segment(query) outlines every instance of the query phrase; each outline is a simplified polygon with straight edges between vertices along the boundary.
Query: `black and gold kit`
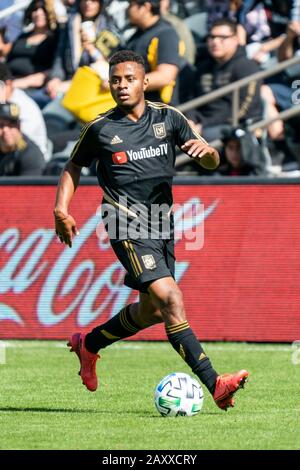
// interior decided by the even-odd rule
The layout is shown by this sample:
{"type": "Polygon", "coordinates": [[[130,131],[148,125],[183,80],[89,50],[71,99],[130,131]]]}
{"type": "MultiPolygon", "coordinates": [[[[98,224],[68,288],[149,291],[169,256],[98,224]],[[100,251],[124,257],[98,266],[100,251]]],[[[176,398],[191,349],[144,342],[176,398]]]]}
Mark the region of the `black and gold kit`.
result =
{"type": "MultiPolygon", "coordinates": [[[[137,122],[132,121],[117,107],[100,116],[85,126],[70,158],[78,166],[89,166],[95,158],[97,161],[97,172],[100,185],[104,192],[104,205],[114,210],[113,218],[121,223],[122,215],[126,214],[127,228],[131,228],[137,214],[138,207],[142,206],[152,211],[153,206],[165,206],[165,211],[162,216],[162,226],[167,218],[171,222],[168,237],[141,237],[137,237],[129,232],[127,237],[112,237],[108,229],[112,248],[127,272],[124,281],[125,285],[142,293],[148,293],[148,289],[152,282],[162,278],[175,277],[174,234],[171,210],[172,202],[172,182],[175,159],[175,145],[181,146],[191,139],[202,139],[190,126],[186,118],[176,109],[161,103],[146,102],[144,113],[137,122]],[[125,206],[123,198],[127,198],[125,206]]],[[[212,395],[214,393],[217,375],[203,349],[187,321],[175,324],[165,324],[169,342],[207,387],[212,395]]],[[[136,322],[132,312],[132,304],[126,306],[116,315],[105,323],[94,328],[85,338],[85,345],[88,351],[95,353],[115,342],[134,335],[146,326],[136,322]]]]}
{"type": "Polygon", "coordinates": [[[104,192],[104,202],[118,209],[118,214],[124,214],[131,220],[136,217],[136,206],[140,205],[150,212],[153,205],[164,206],[164,211],[171,219],[169,238],[151,237],[141,237],[136,240],[132,237],[110,236],[113,249],[129,274],[125,280],[125,284],[141,291],[146,291],[149,281],[174,274],[174,249],[172,215],[170,215],[173,201],[172,194],[172,182],[174,173],[175,153],[176,144],[181,147],[188,139],[202,139],[191,127],[184,115],[174,108],[164,104],[147,101],[144,113],[137,122],[132,121],[117,107],[98,117],[85,126],[70,158],[76,165],[89,167],[95,158],[99,183],[104,192]]]}

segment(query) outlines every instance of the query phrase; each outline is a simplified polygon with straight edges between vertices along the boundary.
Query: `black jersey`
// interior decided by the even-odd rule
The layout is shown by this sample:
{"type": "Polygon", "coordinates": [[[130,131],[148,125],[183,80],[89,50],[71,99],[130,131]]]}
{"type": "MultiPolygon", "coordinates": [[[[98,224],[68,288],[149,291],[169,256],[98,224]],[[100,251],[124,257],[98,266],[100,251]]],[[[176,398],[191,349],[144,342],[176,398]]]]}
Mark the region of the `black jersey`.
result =
{"type": "Polygon", "coordinates": [[[81,135],[70,157],[75,164],[81,166],[90,166],[93,160],[97,159],[97,177],[108,201],[112,203],[127,199],[127,208],[138,202],[149,208],[151,204],[165,204],[172,205],[172,181],[174,173],[175,153],[176,145],[181,146],[189,139],[202,139],[191,127],[183,114],[174,108],[161,103],[146,102],[145,111],[137,122],[132,121],[117,107],[98,117],[83,128],[81,135]]]}

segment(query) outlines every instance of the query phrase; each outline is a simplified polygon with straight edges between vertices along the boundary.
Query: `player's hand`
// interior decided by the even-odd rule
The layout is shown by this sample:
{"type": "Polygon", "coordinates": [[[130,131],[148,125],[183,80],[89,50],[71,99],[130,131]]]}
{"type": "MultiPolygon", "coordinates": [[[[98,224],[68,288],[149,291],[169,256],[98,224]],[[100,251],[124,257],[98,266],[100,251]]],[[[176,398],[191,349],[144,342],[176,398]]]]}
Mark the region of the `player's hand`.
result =
{"type": "Polygon", "coordinates": [[[74,219],[71,215],[67,215],[64,217],[59,217],[55,216],[55,232],[61,243],[68,245],[70,247],[72,247],[72,240],[75,235],[79,235],[79,231],[77,230],[76,223],[74,219]]]}
{"type": "Polygon", "coordinates": [[[200,140],[196,139],[190,139],[181,146],[181,149],[186,153],[192,158],[198,159],[200,164],[203,168],[210,169],[214,169],[218,167],[220,160],[218,151],[212,147],[211,147],[206,143],[200,140]]]}

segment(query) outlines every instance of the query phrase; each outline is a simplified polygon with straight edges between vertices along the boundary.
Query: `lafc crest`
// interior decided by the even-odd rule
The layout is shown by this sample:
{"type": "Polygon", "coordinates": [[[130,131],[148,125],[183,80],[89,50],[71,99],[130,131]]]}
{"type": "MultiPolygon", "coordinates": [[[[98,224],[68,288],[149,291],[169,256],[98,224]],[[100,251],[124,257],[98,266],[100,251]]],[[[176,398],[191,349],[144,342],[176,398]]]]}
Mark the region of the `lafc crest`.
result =
{"type": "Polygon", "coordinates": [[[165,123],[156,123],[158,124],[153,124],[153,126],[154,134],[156,138],[161,139],[166,137],[166,132],[165,123]]]}
{"type": "Polygon", "coordinates": [[[142,258],[145,268],[151,270],[156,268],[156,263],[154,258],[153,255],[143,255],[142,258]]]}

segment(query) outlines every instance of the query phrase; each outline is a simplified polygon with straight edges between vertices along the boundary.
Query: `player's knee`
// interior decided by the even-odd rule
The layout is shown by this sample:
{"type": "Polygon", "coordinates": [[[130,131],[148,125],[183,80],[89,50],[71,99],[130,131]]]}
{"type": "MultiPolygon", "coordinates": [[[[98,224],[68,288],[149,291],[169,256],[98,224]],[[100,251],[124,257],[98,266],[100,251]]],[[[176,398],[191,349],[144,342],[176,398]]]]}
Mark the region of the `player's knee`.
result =
{"type": "Polygon", "coordinates": [[[169,289],[165,294],[160,300],[162,305],[162,310],[171,312],[178,311],[182,311],[184,307],[183,302],[183,298],[181,290],[178,288],[174,289],[169,289]]]}

